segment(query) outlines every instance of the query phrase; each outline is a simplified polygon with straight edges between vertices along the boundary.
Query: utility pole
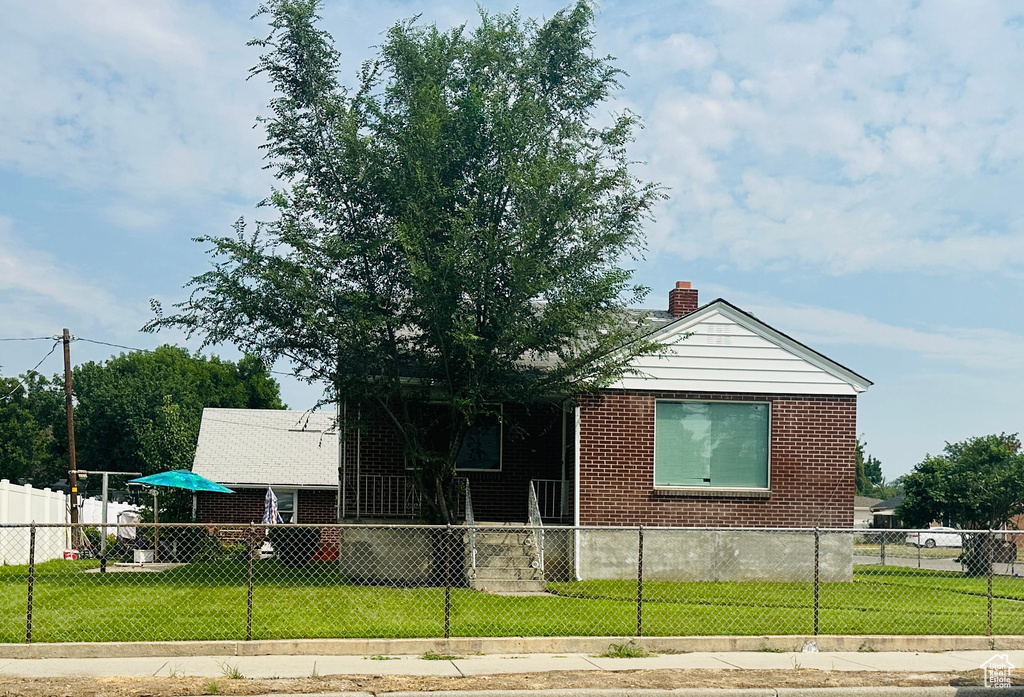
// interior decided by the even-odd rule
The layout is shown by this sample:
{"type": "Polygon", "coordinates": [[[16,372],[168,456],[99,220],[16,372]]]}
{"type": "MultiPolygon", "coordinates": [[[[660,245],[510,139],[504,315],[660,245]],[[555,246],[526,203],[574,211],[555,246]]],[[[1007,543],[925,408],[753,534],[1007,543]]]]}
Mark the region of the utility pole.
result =
{"type": "Polygon", "coordinates": [[[70,512],[72,528],[71,533],[71,548],[77,548],[78,536],[79,531],[76,527],[79,521],[76,456],[74,427],[72,381],[72,372],[70,358],[70,347],[71,337],[68,329],[64,327],[62,337],[63,345],[65,405],[68,437],[69,457],[70,512]]]}

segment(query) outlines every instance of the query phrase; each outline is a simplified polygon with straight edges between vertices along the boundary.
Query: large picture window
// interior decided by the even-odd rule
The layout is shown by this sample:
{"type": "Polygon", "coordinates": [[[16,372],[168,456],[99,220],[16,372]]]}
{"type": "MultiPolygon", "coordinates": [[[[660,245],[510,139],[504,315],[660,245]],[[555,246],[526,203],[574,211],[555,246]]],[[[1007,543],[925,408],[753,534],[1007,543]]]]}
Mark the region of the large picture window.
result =
{"type": "MultiPolygon", "coordinates": [[[[502,471],[503,407],[495,404],[495,410],[478,416],[474,425],[466,435],[456,459],[456,470],[467,470],[502,471]]],[[[443,452],[447,447],[452,433],[447,411],[436,405],[427,405],[421,410],[423,419],[429,419],[426,426],[427,434],[427,445],[436,452],[443,452]]],[[[405,462],[406,469],[413,469],[416,464],[407,458],[405,462]]]]}
{"type": "Polygon", "coordinates": [[[766,403],[680,401],[658,401],[656,405],[655,450],[655,487],[706,487],[767,489],[769,474],[770,405],[766,403]]]}

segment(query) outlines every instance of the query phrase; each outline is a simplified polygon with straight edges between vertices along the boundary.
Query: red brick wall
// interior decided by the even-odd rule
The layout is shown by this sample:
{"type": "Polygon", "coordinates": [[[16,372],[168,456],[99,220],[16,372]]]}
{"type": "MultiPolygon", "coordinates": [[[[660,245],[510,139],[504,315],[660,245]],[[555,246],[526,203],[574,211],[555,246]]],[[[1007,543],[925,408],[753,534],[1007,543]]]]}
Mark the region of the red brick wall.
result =
{"type": "MultiPolygon", "coordinates": [[[[558,404],[518,405],[506,404],[503,408],[502,472],[460,471],[456,474],[469,479],[476,521],[509,521],[527,522],[528,483],[532,479],[561,479],[562,411],[558,404]]],[[[360,470],[363,475],[394,475],[407,476],[401,443],[386,423],[368,425],[362,436],[360,448],[360,470]]],[[[355,505],[356,439],[355,433],[350,433],[346,441],[348,481],[346,500],[347,518],[355,517],[355,505]]],[[[568,462],[571,466],[572,457],[570,452],[568,462]]]]}
{"type": "MultiPolygon", "coordinates": [[[[266,488],[239,488],[232,494],[200,492],[197,498],[197,521],[204,523],[260,523],[263,517],[266,488]]],[[[332,490],[300,490],[298,492],[298,522],[312,524],[332,524],[337,522],[336,518],[335,501],[336,492],[332,490]]]]}
{"type": "Polygon", "coordinates": [[[616,391],[584,398],[581,407],[580,448],[580,513],[582,525],[741,526],[800,527],[804,526],[847,527],[852,525],[855,470],[856,396],[740,395],[661,392],[616,391]],[[680,399],[766,401],[771,402],[771,453],[770,498],[682,497],[654,491],[654,442],[655,400],[659,398],[680,399]]]}
{"type": "Polygon", "coordinates": [[[299,489],[298,494],[298,524],[332,524],[337,523],[336,499],[336,490],[327,490],[299,489]]]}
{"type": "Polygon", "coordinates": [[[201,492],[197,493],[197,521],[204,523],[258,523],[262,521],[266,489],[257,489],[239,488],[232,494],[201,492]]]}

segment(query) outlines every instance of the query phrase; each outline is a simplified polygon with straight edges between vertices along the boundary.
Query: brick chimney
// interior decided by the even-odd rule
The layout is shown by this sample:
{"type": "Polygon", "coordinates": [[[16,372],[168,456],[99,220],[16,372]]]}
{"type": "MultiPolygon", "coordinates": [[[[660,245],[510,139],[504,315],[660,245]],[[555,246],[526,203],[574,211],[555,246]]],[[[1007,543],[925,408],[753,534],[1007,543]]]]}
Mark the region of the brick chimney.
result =
{"type": "Polygon", "coordinates": [[[670,291],[669,298],[669,306],[668,311],[672,316],[677,318],[695,311],[698,307],[698,293],[696,289],[691,288],[691,283],[688,281],[678,281],[674,289],[670,291]]]}

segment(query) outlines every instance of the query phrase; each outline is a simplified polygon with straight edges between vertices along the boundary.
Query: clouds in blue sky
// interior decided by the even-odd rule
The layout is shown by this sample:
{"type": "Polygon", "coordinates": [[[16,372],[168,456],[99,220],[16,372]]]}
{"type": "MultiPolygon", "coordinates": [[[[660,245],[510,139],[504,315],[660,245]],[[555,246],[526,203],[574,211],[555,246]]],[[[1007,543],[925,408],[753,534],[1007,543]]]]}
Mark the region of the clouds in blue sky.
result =
{"type": "MultiPolygon", "coordinates": [[[[1012,3],[723,0],[716,2],[603,2],[597,18],[597,48],[616,57],[628,75],[609,110],[634,109],[647,124],[634,149],[641,176],[663,182],[671,194],[648,229],[648,258],[637,265],[637,279],[654,289],[647,305],[660,308],[673,281],[692,279],[706,301],[720,294],[876,381],[860,402],[860,428],[892,477],[944,443],[982,432],[1024,430],[1024,411],[1016,397],[1024,378],[1024,321],[1018,307],[1024,294],[1024,196],[1024,117],[1019,76],[1024,74],[1024,12],[1012,3]]],[[[181,299],[181,284],[208,263],[192,236],[225,233],[237,216],[258,217],[255,206],[273,183],[261,166],[261,131],[252,127],[270,94],[262,79],[245,80],[258,52],[244,43],[266,29],[250,19],[256,3],[106,0],[28,3],[0,0],[5,20],[0,58],[0,336],[50,334],[67,325],[83,336],[144,347],[181,337],[139,335],[135,331],[148,316],[148,298],[181,299]]],[[[416,14],[444,26],[475,20],[475,3],[329,2],[322,13],[352,76],[388,24],[416,14]]],[[[32,347],[0,348],[0,365],[10,373],[36,363],[32,347]]],[[[313,403],[312,390],[288,384],[285,397],[297,408],[313,403]]],[[[519,5],[525,16],[548,17],[559,4],[533,1],[519,5]]],[[[508,11],[510,2],[490,3],[491,11],[508,11]]]]}

